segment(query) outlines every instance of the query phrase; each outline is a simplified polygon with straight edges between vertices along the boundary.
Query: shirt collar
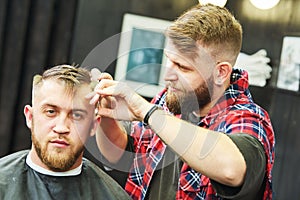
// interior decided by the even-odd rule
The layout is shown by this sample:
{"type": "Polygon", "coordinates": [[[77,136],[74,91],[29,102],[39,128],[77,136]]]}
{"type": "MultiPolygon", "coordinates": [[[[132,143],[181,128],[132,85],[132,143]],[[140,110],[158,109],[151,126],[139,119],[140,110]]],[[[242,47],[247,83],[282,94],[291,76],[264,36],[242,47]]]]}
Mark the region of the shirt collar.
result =
{"type": "Polygon", "coordinates": [[[218,115],[236,102],[240,95],[244,95],[247,96],[247,100],[253,101],[251,100],[252,98],[250,92],[248,88],[249,86],[248,77],[248,73],[244,70],[238,69],[234,69],[231,75],[231,83],[229,87],[225,90],[224,94],[217,102],[209,112],[207,116],[203,119],[208,121],[218,115]]]}

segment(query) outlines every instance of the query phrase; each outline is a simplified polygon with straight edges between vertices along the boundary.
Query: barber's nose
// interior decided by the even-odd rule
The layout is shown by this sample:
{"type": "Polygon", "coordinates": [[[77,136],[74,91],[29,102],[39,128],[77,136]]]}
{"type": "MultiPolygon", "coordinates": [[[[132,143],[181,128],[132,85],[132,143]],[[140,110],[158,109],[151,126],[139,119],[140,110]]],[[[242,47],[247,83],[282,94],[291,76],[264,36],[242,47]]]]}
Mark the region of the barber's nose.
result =
{"type": "Polygon", "coordinates": [[[56,122],[56,123],[53,129],[56,133],[61,134],[65,134],[69,133],[70,129],[69,126],[70,128],[70,123],[67,115],[61,115],[57,117],[56,122]]]}
{"type": "Polygon", "coordinates": [[[166,64],[166,66],[164,78],[165,81],[173,81],[178,79],[178,77],[175,64],[172,61],[168,60],[166,64]]]}

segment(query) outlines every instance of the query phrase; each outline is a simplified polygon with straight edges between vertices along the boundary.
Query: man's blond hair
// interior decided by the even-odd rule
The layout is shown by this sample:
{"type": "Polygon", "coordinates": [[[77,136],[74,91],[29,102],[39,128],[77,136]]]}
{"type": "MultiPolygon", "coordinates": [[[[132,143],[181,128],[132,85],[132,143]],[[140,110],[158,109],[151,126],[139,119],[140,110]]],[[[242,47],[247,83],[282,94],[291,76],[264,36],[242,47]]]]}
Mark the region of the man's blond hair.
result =
{"type": "Polygon", "coordinates": [[[180,52],[184,55],[194,58],[198,56],[197,52],[198,44],[211,50],[210,53],[218,62],[227,61],[234,65],[241,48],[242,42],[242,28],[240,24],[226,8],[223,8],[209,4],[204,5],[198,4],[184,13],[171,25],[170,25],[166,31],[166,35],[180,52]]]}
{"type": "Polygon", "coordinates": [[[65,65],[58,65],[51,68],[47,70],[41,75],[35,75],[33,79],[33,89],[32,94],[34,98],[34,96],[35,90],[40,87],[43,83],[43,81],[52,79],[53,80],[63,81],[65,84],[66,88],[66,92],[73,92],[75,87],[80,86],[84,84],[90,85],[91,86],[91,90],[93,90],[94,86],[94,84],[92,84],[90,71],[84,68],[63,64],[65,65]]]}

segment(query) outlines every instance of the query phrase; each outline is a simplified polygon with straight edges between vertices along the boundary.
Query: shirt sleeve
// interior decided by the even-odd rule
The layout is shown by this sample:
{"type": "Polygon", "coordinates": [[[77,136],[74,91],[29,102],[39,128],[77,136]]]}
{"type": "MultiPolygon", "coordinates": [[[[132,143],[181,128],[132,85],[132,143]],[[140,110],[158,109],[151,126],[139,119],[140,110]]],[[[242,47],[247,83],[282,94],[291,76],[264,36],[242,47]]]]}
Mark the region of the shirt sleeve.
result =
{"type": "Polygon", "coordinates": [[[253,136],[243,133],[239,133],[241,134],[236,134],[228,135],[231,139],[237,146],[242,154],[245,160],[247,168],[244,182],[242,186],[238,187],[232,187],[224,185],[215,181],[211,180],[213,186],[217,192],[218,195],[224,198],[233,199],[261,199],[264,189],[265,182],[266,160],[266,156],[264,152],[264,147],[258,139],[253,136]]]}

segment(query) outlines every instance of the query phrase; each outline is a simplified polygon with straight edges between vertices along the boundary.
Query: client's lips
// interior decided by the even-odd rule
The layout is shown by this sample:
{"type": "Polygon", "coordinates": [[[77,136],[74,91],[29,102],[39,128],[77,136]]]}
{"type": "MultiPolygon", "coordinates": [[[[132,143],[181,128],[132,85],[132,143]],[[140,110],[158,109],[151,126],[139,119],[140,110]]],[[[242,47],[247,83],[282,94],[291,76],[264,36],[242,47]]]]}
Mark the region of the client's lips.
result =
{"type": "Polygon", "coordinates": [[[49,142],[59,147],[64,147],[69,146],[69,143],[63,140],[53,140],[49,142]]]}

